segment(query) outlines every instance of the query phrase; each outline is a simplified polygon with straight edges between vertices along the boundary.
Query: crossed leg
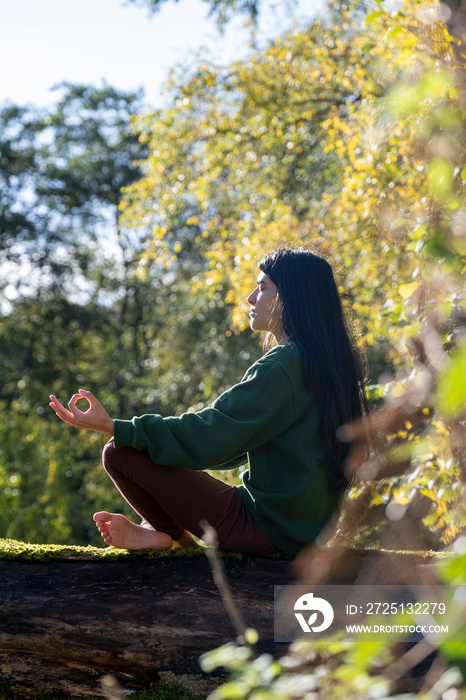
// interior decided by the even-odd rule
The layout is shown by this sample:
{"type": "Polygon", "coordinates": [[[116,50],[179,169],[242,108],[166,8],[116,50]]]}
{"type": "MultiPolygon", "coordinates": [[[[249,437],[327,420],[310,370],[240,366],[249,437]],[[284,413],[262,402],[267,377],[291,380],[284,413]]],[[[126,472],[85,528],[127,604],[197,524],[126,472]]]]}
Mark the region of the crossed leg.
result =
{"type": "Polygon", "coordinates": [[[228,485],[204,472],[155,464],[147,454],[130,447],[115,447],[112,440],[104,447],[103,466],[122,495],[144,522],[138,526],[121,515],[101,511],[95,514],[94,519],[105,542],[116,547],[129,549],[150,548],[170,548],[174,541],[185,547],[199,546],[189,533],[201,538],[203,534],[201,523],[204,519],[216,529],[220,550],[260,554],[279,551],[266,536],[244,504],[236,488],[228,485]]]}

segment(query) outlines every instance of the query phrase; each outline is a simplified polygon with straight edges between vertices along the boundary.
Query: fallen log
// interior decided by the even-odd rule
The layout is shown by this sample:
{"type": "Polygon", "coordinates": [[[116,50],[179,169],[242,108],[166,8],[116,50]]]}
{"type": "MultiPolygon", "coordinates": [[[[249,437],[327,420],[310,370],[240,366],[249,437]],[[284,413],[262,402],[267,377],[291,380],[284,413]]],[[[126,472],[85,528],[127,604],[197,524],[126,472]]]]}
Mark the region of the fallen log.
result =
{"type": "MultiPolygon", "coordinates": [[[[228,616],[204,551],[135,553],[89,548],[51,546],[45,547],[0,541],[0,670],[1,680],[54,690],[66,696],[102,695],[100,680],[105,673],[116,676],[121,684],[130,689],[149,687],[164,672],[173,671],[177,674],[196,674],[200,673],[199,656],[235,639],[236,632],[228,616]]],[[[223,566],[237,606],[247,625],[257,630],[260,639],[259,651],[272,653],[277,658],[287,647],[273,642],[274,585],[301,583],[313,584],[433,582],[432,561],[437,553],[397,553],[313,548],[293,562],[286,558],[222,555],[223,566]]]]}
{"type": "MultiPolygon", "coordinates": [[[[78,558],[70,548],[68,557],[61,559],[0,559],[0,670],[2,680],[53,687],[66,695],[99,695],[100,677],[109,672],[128,688],[146,687],[159,678],[159,672],[169,670],[181,673],[200,673],[199,655],[235,639],[236,635],[213,580],[209,564],[203,551],[193,551],[189,554],[167,553],[163,556],[121,556],[114,560],[103,558],[89,560],[78,558]]],[[[222,560],[234,599],[246,623],[258,631],[261,650],[275,653],[284,647],[273,643],[273,585],[291,583],[293,578],[289,570],[290,560],[226,555],[222,560]]]]}

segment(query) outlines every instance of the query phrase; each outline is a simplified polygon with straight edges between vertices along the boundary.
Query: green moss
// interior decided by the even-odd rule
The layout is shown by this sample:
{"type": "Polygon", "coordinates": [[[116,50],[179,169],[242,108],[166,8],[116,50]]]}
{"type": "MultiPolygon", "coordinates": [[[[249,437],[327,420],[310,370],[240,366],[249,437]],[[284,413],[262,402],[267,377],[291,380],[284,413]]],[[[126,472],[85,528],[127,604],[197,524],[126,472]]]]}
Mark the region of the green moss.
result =
{"type": "MultiPolygon", "coordinates": [[[[102,548],[90,546],[85,547],[81,546],[46,544],[32,544],[9,539],[0,539],[0,559],[32,561],[57,560],[61,559],[74,560],[120,560],[137,559],[185,558],[204,559],[206,555],[204,549],[151,550],[122,550],[109,547],[102,548]]],[[[428,559],[433,558],[437,559],[453,557],[455,552],[384,550],[376,551],[402,555],[414,555],[428,559]]],[[[220,553],[221,558],[230,560],[243,561],[250,557],[239,553],[220,553]]],[[[278,553],[267,555],[265,559],[290,560],[294,558],[283,554],[278,553]]],[[[356,553],[367,554],[370,550],[352,550],[356,553]]]]}
{"type": "MultiPolygon", "coordinates": [[[[0,539],[0,559],[31,561],[58,560],[60,559],[75,560],[124,560],[142,558],[142,559],[185,558],[204,559],[206,555],[204,549],[149,550],[127,550],[115,549],[111,547],[101,548],[90,546],[57,545],[53,544],[32,544],[9,539],[0,539]]],[[[239,553],[220,553],[221,558],[239,561],[243,561],[249,557],[239,553]]],[[[268,558],[291,559],[285,555],[274,555],[268,555],[268,558]]]]}
{"type": "Polygon", "coordinates": [[[38,560],[55,560],[59,559],[78,560],[125,560],[138,558],[153,559],[171,557],[181,557],[204,558],[206,553],[201,549],[165,550],[123,550],[110,547],[105,548],[48,544],[33,544],[7,539],[0,539],[0,559],[25,560],[29,561],[38,560]]]}

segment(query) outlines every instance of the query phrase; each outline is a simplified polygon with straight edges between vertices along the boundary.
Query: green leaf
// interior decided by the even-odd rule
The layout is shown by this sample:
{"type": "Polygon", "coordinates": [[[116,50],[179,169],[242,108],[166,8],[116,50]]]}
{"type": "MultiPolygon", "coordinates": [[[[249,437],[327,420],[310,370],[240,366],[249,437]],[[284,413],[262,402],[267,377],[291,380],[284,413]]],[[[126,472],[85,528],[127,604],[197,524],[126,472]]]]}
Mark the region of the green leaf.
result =
{"type": "Polygon", "coordinates": [[[372,399],[378,399],[383,398],[384,394],[385,386],[378,384],[373,384],[366,387],[366,394],[367,398],[372,399]]]}
{"type": "Polygon", "coordinates": [[[372,22],[381,16],[382,16],[383,12],[380,10],[370,13],[365,19],[365,23],[368,24],[372,22]]]}
{"type": "Polygon", "coordinates": [[[466,408],[466,344],[453,351],[449,362],[445,369],[439,378],[437,392],[439,409],[445,415],[449,417],[455,417],[466,408]]]}
{"type": "Polygon", "coordinates": [[[451,560],[442,561],[439,565],[437,569],[442,580],[450,584],[455,585],[466,584],[466,553],[463,553],[466,546],[466,537],[462,537],[455,543],[455,547],[459,547],[460,555],[451,560]]]}
{"type": "Polygon", "coordinates": [[[402,29],[401,25],[398,24],[393,27],[389,29],[383,37],[384,41],[388,41],[394,38],[400,34],[403,28],[402,29]]]}
{"type": "Polygon", "coordinates": [[[450,161],[442,157],[433,158],[429,164],[428,169],[429,184],[433,194],[442,197],[448,196],[451,193],[454,179],[453,170],[453,166],[450,161]]]}
{"type": "Polygon", "coordinates": [[[456,677],[453,677],[450,682],[451,685],[460,685],[462,680],[461,675],[466,678],[466,661],[465,626],[463,625],[449,636],[448,640],[440,645],[439,649],[442,655],[447,658],[454,667],[448,669],[446,673],[456,674],[456,677]]]}
{"type": "Polygon", "coordinates": [[[409,233],[410,238],[414,240],[419,240],[422,236],[422,234],[426,231],[426,227],[427,228],[425,224],[419,224],[414,230],[409,233]]]}
{"type": "Polygon", "coordinates": [[[245,696],[245,688],[244,683],[231,681],[224,684],[217,688],[211,696],[212,699],[217,700],[242,700],[245,696]]]}
{"type": "Polygon", "coordinates": [[[432,525],[436,524],[439,518],[439,514],[438,513],[434,511],[427,516],[423,519],[423,523],[428,527],[432,526],[432,525]]]}

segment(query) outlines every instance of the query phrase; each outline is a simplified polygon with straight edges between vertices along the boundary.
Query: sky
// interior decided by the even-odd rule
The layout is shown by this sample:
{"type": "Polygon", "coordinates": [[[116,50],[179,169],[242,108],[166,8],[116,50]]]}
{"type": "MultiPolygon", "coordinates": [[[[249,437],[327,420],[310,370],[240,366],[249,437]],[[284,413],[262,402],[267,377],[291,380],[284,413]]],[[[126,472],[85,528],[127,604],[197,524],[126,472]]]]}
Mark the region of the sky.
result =
{"type": "MultiPolygon", "coordinates": [[[[208,17],[208,6],[201,0],[167,0],[157,14],[150,16],[147,9],[118,0],[0,0],[0,25],[3,31],[0,46],[0,104],[7,101],[19,104],[31,103],[43,106],[53,104],[57,96],[51,90],[52,86],[62,81],[88,83],[98,86],[105,82],[121,90],[134,90],[143,86],[148,104],[158,106],[161,100],[161,88],[170,67],[182,60],[189,60],[190,52],[206,47],[217,60],[224,63],[247,54],[249,32],[244,26],[244,20],[235,19],[223,36],[219,35],[214,19],[208,17]]],[[[260,27],[262,37],[276,35],[290,20],[290,9],[281,9],[264,17],[260,27]]],[[[310,16],[323,7],[323,0],[299,0],[296,17],[310,16]]]]}

